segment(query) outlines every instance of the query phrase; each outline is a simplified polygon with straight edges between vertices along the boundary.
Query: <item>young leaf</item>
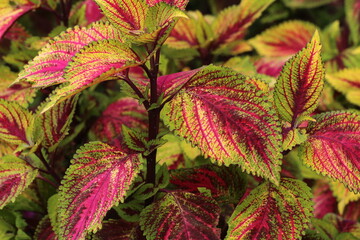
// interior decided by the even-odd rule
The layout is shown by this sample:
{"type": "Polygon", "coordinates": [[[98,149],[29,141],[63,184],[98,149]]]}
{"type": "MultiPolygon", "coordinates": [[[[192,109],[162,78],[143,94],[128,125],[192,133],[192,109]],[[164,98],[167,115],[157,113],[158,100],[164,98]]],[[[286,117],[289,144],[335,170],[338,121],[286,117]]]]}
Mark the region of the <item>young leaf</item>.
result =
{"type": "Polygon", "coordinates": [[[360,155],[360,118],[359,114],[349,111],[339,111],[335,112],[325,113],[313,116],[316,122],[311,122],[308,127],[307,130],[309,137],[307,141],[301,145],[301,151],[300,155],[305,164],[317,172],[330,177],[345,184],[349,190],[356,192],[360,192],[360,168],[358,162],[358,158],[360,155]]]}
{"type": "Polygon", "coordinates": [[[178,191],[180,192],[167,192],[164,196],[147,207],[141,212],[140,219],[140,226],[148,240],[161,239],[167,240],[170,239],[198,239],[201,235],[201,239],[210,240],[220,239],[220,229],[215,228],[217,227],[220,210],[215,200],[200,194],[196,194],[178,191]]]}
{"type": "Polygon", "coordinates": [[[30,128],[32,124],[34,116],[26,109],[21,106],[16,101],[9,102],[0,98],[0,139],[8,143],[20,145],[21,143],[29,144],[29,140],[27,136],[27,132],[30,128]]]}
{"type": "Polygon", "coordinates": [[[100,142],[92,142],[85,145],[79,149],[66,173],[59,190],[58,223],[56,230],[59,239],[83,239],[88,232],[93,232],[101,228],[101,222],[108,210],[119,201],[123,201],[127,190],[137,175],[140,169],[140,155],[134,154],[129,155],[119,151],[116,148],[100,142]]]}
{"type": "Polygon", "coordinates": [[[0,3],[0,39],[2,38],[5,33],[17,19],[31,10],[36,8],[38,6],[32,2],[28,0],[13,0],[15,1],[7,0],[2,0],[0,3]]]}
{"type": "Polygon", "coordinates": [[[360,68],[353,68],[351,69],[344,69],[338,72],[326,74],[326,78],[329,83],[338,91],[344,93],[349,102],[360,106],[360,68]]]}
{"type": "Polygon", "coordinates": [[[140,65],[142,62],[134,52],[126,45],[117,40],[99,40],[101,41],[94,42],[85,47],[78,52],[66,68],[66,72],[64,76],[68,82],[68,83],[57,88],[49,98],[46,104],[43,106],[42,113],[46,111],[55,105],[65,100],[87,88],[93,85],[109,79],[111,77],[121,76],[121,72],[130,67],[140,65]]]}
{"type": "Polygon", "coordinates": [[[221,203],[230,203],[234,204],[238,203],[240,199],[245,192],[246,188],[246,177],[237,166],[231,165],[230,167],[211,165],[206,165],[198,167],[178,169],[171,172],[170,180],[171,184],[174,184],[178,189],[182,189],[188,192],[198,193],[198,187],[204,187],[211,190],[211,194],[214,199],[221,203]]]}
{"type": "Polygon", "coordinates": [[[316,109],[319,98],[323,88],[323,84],[324,71],[320,55],[321,47],[318,33],[316,32],[312,39],[306,47],[286,63],[275,85],[274,99],[277,110],[281,119],[291,123],[293,127],[300,123],[303,118],[308,116],[316,109]]]}
{"type": "Polygon", "coordinates": [[[131,129],[137,129],[140,131],[146,132],[147,126],[148,126],[147,119],[147,113],[144,107],[138,103],[138,101],[132,98],[122,98],[109,105],[102,114],[97,120],[93,126],[91,130],[98,139],[112,145],[124,150],[122,128],[122,124],[131,129]]]}
{"type": "Polygon", "coordinates": [[[47,44],[35,58],[20,72],[18,81],[26,81],[32,83],[32,87],[45,87],[65,82],[63,75],[66,67],[76,53],[85,46],[94,41],[98,41],[104,39],[115,39],[121,42],[120,32],[110,25],[105,23],[98,22],[93,24],[87,28],[74,27],[74,28],[62,33],[47,44]]]}
{"type": "Polygon", "coordinates": [[[7,155],[0,159],[0,210],[7,204],[12,201],[14,201],[16,197],[24,191],[24,189],[28,187],[33,181],[37,175],[39,171],[32,167],[23,160],[15,156],[11,155],[7,155]]]}
{"type": "Polygon", "coordinates": [[[233,164],[240,165],[243,170],[269,179],[277,184],[279,177],[279,168],[281,155],[279,151],[281,143],[281,136],[278,124],[278,120],[268,101],[268,95],[262,92],[255,86],[247,82],[248,78],[230,69],[210,66],[199,71],[191,77],[169,103],[165,105],[162,114],[164,122],[178,135],[186,139],[191,143],[199,147],[204,154],[211,157],[215,163],[228,165],[233,164]]]}
{"type": "Polygon", "coordinates": [[[283,178],[278,187],[268,182],[262,184],[250,192],[250,194],[237,206],[228,222],[229,226],[228,234],[226,239],[290,239],[300,239],[310,220],[312,209],[311,192],[305,183],[294,179],[283,178]]]}
{"type": "Polygon", "coordinates": [[[42,146],[52,151],[56,148],[57,144],[67,135],[75,110],[76,103],[78,98],[75,95],[75,97],[68,99],[57,105],[53,108],[46,112],[36,117],[34,135],[35,133],[34,141],[41,141],[42,146]]]}
{"type": "Polygon", "coordinates": [[[219,14],[215,20],[212,25],[214,31],[217,37],[216,38],[215,45],[218,46],[224,44],[233,42],[237,40],[242,40],[244,37],[247,29],[262,13],[274,0],[259,0],[255,1],[251,0],[242,0],[240,4],[236,6],[230,7],[226,9],[219,14]]]}
{"type": "Polygon", "coordinates": [[[280,57],[285,56],[289,57],[294,54],[300,51],[311,39],[316,29],[314,25],[308,22],[296,20],[292,20],[294,21],[289,21],[270,28],[258,35],[254,38],[250,40],[250,44],[255,48],[259,55],[263,56],[272,57],[280,57]]]}
{"type": "Polygon", "coordinates": [[[283,133],[283,151],[290,150],[297,145],[298,145],[306,141],[307,139],[307,135],[305,131],[303,131],[300,129],[294,128],[296,129],[285,130],[283,133]]]}

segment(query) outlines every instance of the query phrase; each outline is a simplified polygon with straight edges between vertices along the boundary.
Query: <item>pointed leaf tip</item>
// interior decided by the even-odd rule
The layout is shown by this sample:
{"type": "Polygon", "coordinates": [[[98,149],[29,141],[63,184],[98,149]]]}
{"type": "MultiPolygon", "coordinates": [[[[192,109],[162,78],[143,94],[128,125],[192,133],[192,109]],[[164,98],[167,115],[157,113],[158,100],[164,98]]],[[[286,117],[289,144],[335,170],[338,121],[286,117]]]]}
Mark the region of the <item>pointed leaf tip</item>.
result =
{"type": "Polygon", "coordinates": [[[119,201],[123,201],[127,191],[140,170],[140,155],[136,154],[126,154],[104,143],[98,142],[90,142],[79,149],[66,172],[59,190],[58,221],[58,225],[56,231],[60,239],[83,239],[88,232],[97,230],[101,227],[101,223],[108,210],[119,201]]]}

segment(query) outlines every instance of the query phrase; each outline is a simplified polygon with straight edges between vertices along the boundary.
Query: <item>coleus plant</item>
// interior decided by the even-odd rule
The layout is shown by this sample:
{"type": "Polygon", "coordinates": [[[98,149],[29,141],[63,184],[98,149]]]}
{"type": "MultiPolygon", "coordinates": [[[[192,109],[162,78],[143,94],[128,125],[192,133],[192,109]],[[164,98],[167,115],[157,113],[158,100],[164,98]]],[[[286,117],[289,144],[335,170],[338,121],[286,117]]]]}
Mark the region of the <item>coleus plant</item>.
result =
{"type": "MultiPolygon", "coordinates": [[[[274,1],[270,0],[244,0],[214,16],[185,11],[187,0],[87,0],[74,7],[74,11],[86,7],[81,13],[74,12],[72,22],[69,1],[60,1],[61,21],[65,26],[76,22],[84,26],[73,26],[47,42],[31,61],[16,74],[9,60],[2,68],[1,79],[4,83],[0,103],[0,239],[275,239],[360,239],[358,220],[360,213],[351,211],[359,207],[360,175],[360,114],[355,106],[359,104],[359,83],[357,62],[345,60],[356,55],[359,42],[359,1],[346,1],[349,43],[345,47],[353,53],[344,58],[343,47],[336,52],[330,46],[340,39],[331,39],[330,29],[341,28],[334,23],[322,31],[313,24],[299,20],[283,22],[246,41],[246,31],[274,1]],[[335,108],[328,99],[333,91],[332,86],[345,96],[351,109],[335,108]],[[257,51],[257,57],[230,57],[253,49],[257,51]],[[102,12],[87,15],[96,2],[102,12]]],[[[39,3],[18,1],[18,8],[6,1],[0,9],[8,14],[0,20],[0,34],[12,39],[27,35],[24,29],[13,23],[20,15],[45,4],[56,12],[58,3],[50,1],[39,3]]],[[[287,6],[298,6],[300,1],[284,1],[287,6]]],[[[308,0],[303,6],[312,7],[308,0]]]]}

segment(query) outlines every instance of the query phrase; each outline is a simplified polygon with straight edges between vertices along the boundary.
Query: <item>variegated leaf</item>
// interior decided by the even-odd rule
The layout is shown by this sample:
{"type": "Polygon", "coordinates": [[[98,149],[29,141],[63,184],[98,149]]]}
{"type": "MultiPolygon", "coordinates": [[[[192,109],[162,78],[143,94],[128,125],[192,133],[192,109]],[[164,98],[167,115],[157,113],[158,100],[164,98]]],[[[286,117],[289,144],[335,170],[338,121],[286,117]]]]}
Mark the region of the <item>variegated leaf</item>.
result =
{"type": "Polygon", "coordinates": [[[49,218],[47,214],[46,216],[42,218],[37,227],[34,236],[34,240],[56,240],[58,239],[55,234],[55,232],[54,232],[49,218]]]}
{"type": "Polygon", "coordinates": [[[32,167],[23,160],[15,156],[11,155],[8,155],[0,158],[0,210],[7,204],[12,201],[14,201],[17,196],[22,193],[22,191],[30,185],[37,175],[39,171],[32,167]]]}
{"type": "Polygon", "coordinates": [[[43,107],[42,112],[46,111],[55,105],[65,100],[87,88],[103,81],[109,80],[110,77],[117,78],[122,76],[121,72],[130,67],[139,65],[144,61],[139,59],[137,55],[132,51],[130,47],[117,40],[101,40],[92,43],[80,50],[68,65],[64,77],[66,78],[67,82],[56,89],[48,99],[47,103],[43,107]]]}
{"type": "Polygon", "coordinates": [[[215,45],[220,46],[224,44],[233,42],[237,40],[242,40],[244,37],[247,29],[262,13],[274,0],[259,0],[255,1],[251,0],[242,0],[240,5],[230,7],[224,10],[220,13],[212,24],[216,37],[215,45]]]}
{"type": "Polygon", "coordinates": [[[212,197],[220,203],[224,203],[237,204],[242,196],[245,192],[246,188],[246,177],[237,166],[233,165],[229,167],[212,165],[203,165],[203,166],[191,168],[185,168],[174,170],[170,172],[170,183],[174,185],[179,189],[182,189],[188,192],[198,193],[199,192],[198,188],[204,187],[210,190],[212,197]]]}
{"type": "Polygon", "coordinates": [[[140,105],[138,101],[132,98],[122,98],[109,105],[95,123],[92,127],[91,131],[99,140],[107,143],[125,151],[126,147],[123,142],[122,125],[124,125],[129,128],[135,129],[146,132],[146,130],[148,125],[147,120],[147,113],[144,107],[140,105]]]}
{"type": "Polygon", "coordinates": [[[257,73],[266,75],[277,78],[280,74],[284,64],[285,64],[289,57],[287,56],[285,57],[260,57],[255,60],[254,63],[257,73]]]}
{"type": "Polygon", "coordinates": [[[314,198],[313,196],[314,208],[314,217],[321,219],[322,218],[327,214],[329,213],[336,212],[337,206],[337,201],[333,194],[327,181],[323,180],[318,180],[314,186],[313,185],[313,190],[314,198]]]}
{"type": "Polygon", "coordinates": [[[316,108],[323,88],[324,82],[323,83],[324,71],[320,54],[321,48],[319,36],[317,32],[316,32],[311,40],[306,47],[288,61],[285,65],[275,85],[274,99],[277,110],[281,119],[291,123],[292,127],[296,126],[313,112],[316,108]]]}
{"type": "Polygon", "coordinates": [[[59,189],[58,210],[58,224],[55,231],[60,239],[83,239],[88,232],[93,232],[101,228],[101,223],[108,210],[117,203],[124,200],[124,197],[129,187],[137,175],[140,169],[140,155],[136,154],[126,154],[104,143],[98,142],[91,142],[80,148],[72,161],[70,166],[66,171],[65,176],[59,189]]]}
{"type": "Polygon", "coordinates": [[[279,129],[277,117],[268,100],[268,94],[263,92],[256,86],[251,84],[248,78],[228,68],[209,66],[192,75],[170,102],[166,104],[162,112],[163,121],[178,135],[186,139],[193,144],[199,147],[204,154],[220,165],[227,165],[234,164],[239,165],[247,172],[269,179],[274,183],[278,183],[280,164],[281,134],[279,129]]]}
{"type": "Polygon", "coordinates": [[[294,128],[296,129],[284,129],[283,132],[283,151],[290,150],[297,145],[298,145],[306,141],[307,139],[307,135],[305,131],[305,130],[294,128]]]}
{"type": "Polygon", "coordinates": [[[136,237],[135,239],[133,238],[135,234],[138,224],[136,223],[131,222],[127,222],[121,219],[111,219],[109,220],[104,222],[101,230],[100,230],[93,236],[92,240],[110,240],[108,239],[115,240],[132,240],[132,239],[136,240],[136,237]]]}
{"type": "Polygon", "coordinates": [[[5,142],[18,145],[23,144],[30,144],[30,140],[27,132],[30,128],[34,119],[33,114],[16,102],[14,101],[10,102],[2,99],[0,99],[0,139],[5,142]]]}
{"type": "Polygon", "coordinates": [[[153,6],[161,2],[164,2],[168,4],[168,5],[175,6],[180,9],[184,10],[189,1],[190,0],[146,0],[146,1],[149,6],[153,6]]]}
{"type": "Polygon", "coordinates": [[[360,1],[358,0],[345,0],[345,8],[346,20],[347,20],[350,31],[350,33],[351,39],[354,45],[358,45],[358,44],[360,40],[360,1]]]}
{"type": "Polygon", "coordinates": [[[344,93],[349,102],[360,106],[360,68],[353,68],[351,69],[344,69],[338,72],[326,74],[326,78],[329,83],[338,91],[344,93]]]}
{"type": "Polygon", "coordinates": [[[120,32],[115,29],[114,27],[109,24],[99,22],[93,24],[87,28],[76,27],[65,32],[56,37],[45,46],[41,51],[24,69],[19,75],[18,81],[24,81],[32,83],[32,87],[45,87],[65,82],[66,81],[63,76],[66,67],[76,53],[85,46],[87,46],[90,42],[97,41],[104,39],[116,39],[117,41],[121,41],[120,32]]]}
{"type": "Polygon", "coordinates": [[[64,101],[57,105],[53,108],[46,112],[37,116],[35,122],[35,132],[34,130],[35,137],[34,141],[39,141],[36,143],[41,143],[42,146],[52,151],[56,148],[57,144],[67,135],[75,111],[75,107],[77,102],[77,97],[73,97],[64,101]]]}
{"type": "Polygon", "coordinates": [[[92,23],[100,20],[104,17],[100,10],[98,5],[96,4],[94,0],[83,0],[82,2],[78,2],[78,4],[74,5],[70,13],[70,17],[69,21],[72,25],[87,26],[92,23]]]}
{"type": "Polygon", "coordinates": [[[228,222],[229,228],[226,239],[255,239],[259,240],[282,239],[287,240],[300,239],[310,220],[312,209],[311,192],[309,187],[303,182],[293,179],[283,178],[278,187],[269,182],[265,182],[250,192],[250,194],[237,206],[228,222]]]}
{"type": "Polygon", "coordinates": [[[307,165],[317,172],[330,177],[345,184],[351,191],[358,192],[360,191],[360,167],[358,161],[360,154],[360,114],[349,111],[337,111],[315,115],[314,118],[317,122],[311,122],[308,127],[307,130],[309,137],[307,141],[301,145],[301,151],[300,155],[306,165],[307,165]]]}
{"type": "Polygon", "coordinates": [[[343,184],[339,182],[335,182],[331,181],[329,184],[333,194],[336,198],[338,203],[338,210],[341,215],[343,215],[345,207],[351,202],[352,202],[356,201],[360,199],[360,193],[354,193],[348,190],[343,184]]]}
{"type": "Polygon", "coordinates": [[[17,19],[31,10],[36,8],[37,6],[32,2],[28,0],[13,0],[15,1],[7,0],[2,0],[0,3],[0,39],[2,38],[5,33],[17,19]]]}
{"type": "Polygon", "coordinates": [[[165,44],[173,48],[178,49],[184,49],[194,47],[198,47],[199,43],[196,36],[196,27],[197,25],[196,20],[194,20],[190,15],[189,18],[181,18],[177,23],[173,30],[172,30],[170,35],[166,41],[165,44]]]}
{"type": "Polygon", "coordinates": [[[256,49],[259,55],[270,57],[281,57],[285,56],[289,57],[294,54],[300,51],[311,39],[316,29],[314,25],[308,22],[296,20],[292,20],[294,21],[289,21],[270,28],[258,35],[254,38],[250,40],[250,44],[256,49]]]}
{"type": "Polygon", "coordinates": [[[185,240],[196,239],[213,240],[220,239],[220,229],[216,228],[219,219],[220,209],[215,200],[209,197],[199,194],[178,191],[176,192],[166,192],[164,196],[147,207],[141,212],[140,219],[140,226],[148,240],[161,239],[167,240],[170,239],[183,239],[185,240]]]}

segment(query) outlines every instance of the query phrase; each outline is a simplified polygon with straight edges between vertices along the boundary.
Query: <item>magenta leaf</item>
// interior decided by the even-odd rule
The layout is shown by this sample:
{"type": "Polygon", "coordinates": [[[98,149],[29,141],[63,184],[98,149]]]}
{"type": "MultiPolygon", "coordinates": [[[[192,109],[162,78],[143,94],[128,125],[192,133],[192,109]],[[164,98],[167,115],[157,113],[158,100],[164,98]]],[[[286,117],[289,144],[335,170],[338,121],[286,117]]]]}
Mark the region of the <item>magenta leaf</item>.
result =
{"type": "Polygon", "coordinates": [[[33,114],[16,102],[14,101],[10,102],[2,99],[0,99],[0,139],[8,143],[20,145],[21,144],[31,144],[31,140],[30,140],[28,135],[30,132],[32,125],[34,119],[33,114]]]}
{"type": "Polygon", "coordinates": [[[34,236],[34,240],[56,240],[58,239],[53,230],[49,217],[46,214],[46,216],[42,218],[37,227],[34,236]]]}
{"type": "Polygon", "coordinates": [[[219,217],[220,209],[215,200],[204,195],[178,191],[179,192],[166,192],[164,196],[147,207],[141,212],[140,219],[140,226],[148,240],[158,239],[162,239],[166,240],[171,239],[196,239],[213,240],[220,239],[220,229],[215,228],[217,227],[219,217]]]}
{"type": "Polygon", "coordinates": [[[75,111],[75,107],[77,102],[77,97],[73,97],[66,100],[57,105],[53,108],[46,112],[37,116],[35,122],[35,135],[34,140],[40,142],[42,146],[52,151],[55,149],[58,144],[68,133],[73,116],[75,111]]]}
{"type": "Polygon", "coordinates": [[[58,225],[55,231],[60,239],[83,239],[88,232],[93,232],[101,228],[101,222],[108,210],[114,205],[123,200],[128,189],[140,170],[140,155],[136,154],[126,154],[106,144],[99,142],[92,142],[85,145],[79,149],[66,173],[59,190],[58,209],[58,225]]]}
{"type": "Polygon", "coordinates": [[[183,10],[184,10],[189,1],[190,0],[146,0],[146,1],[149,6],[153,6],[161,2],[164,2],[170,5],[175,6],[183,10]]]}
{"type": "Polygon", "coordinates": [[[275,85],[274,99],[277,110],[281,119],[291,123],[292,127],[296,126],[309,117],[312,112],[316,109],[324,84],[323,80],[324,72],[320,54],[321,48],[319,35],[316,31],[313,37],[306,47],[288,61],[285,65],[275,85]]]}
{"type": "Polygon", "coordinates": [[[26,81],[32,83],[32,87],[45,87],[65,82],[64,73],[66,67],[76,53],[85,46],[87,46],[90,42],[97,41],[104,39],[117,39],[119,42],[121,38],[119,32],[109,24],[99,22],[93,24],[87,28],[76,27],[61,34],[48,43],[38,55],[29,63],[19,75],[18,81],[26,81]]]}
{"type": "Polygon", "coordinates": [[[313,189],[314,195],[313,201],[314,203],[314,217],[318,218],[322,218],[328,213],[336,212],[337,206],[337,202],[335,197],[334,197],[332,192],[328,183],[324,181],[318,181],[314,187],[313,189]]]}
{"type": "Polygon", "coordinates": [[[2,0],[0,3],[0,39],[2,38],[5,33],[12,25],[16,20],[31,10],[37,8],[37,5],[32,2],[28,0],[20,1],[22,0],[17,0],[13,1],[9,0],[2,0]]]}
{"type": "Polygon", "coordinates": [[[276,183],[279,179],[281,142],[282,138],[278,124],[278,119],[270,104],[267,93],[261,91],[257,86],[253,85],[251,79],[227,68],[208,66],[190,77],[170,102],[166,104],[162,112],[163,121],[178,135],[186,139],[191,143],[199,147],[201,151],[219,165],[228,165],[233,164],[240,165],[245,171],[267,178],[276,183]]]}
{"type": "Polygon", "coordinates": [[[237,204],[242,196],[245,192],[246,186],[246,177],[237,166],[231,165],[230,167],[211,165],[205,165],[199,167],[178,169],[170,172],[170,183],[174,185],[179,189],[183,189],[185,191],[195,193],[199,193],[198,187],[204,187],[210,190],[212,197],[220,203],[230,203],[237,204]]]}
{"type": "Polygon", "coordinates": [[[145,131],[148,125],[147,120],[147,113],[143,105],[140,105],[138,101],[132,98],[122,98],[109,105],[95,123],[92,127],[91,131],[95,136],[99,140],[107,143],[111,145],[115,146],[124,151],[127,149],[123,144],[122,124],[129,128],[136,129],[140,131],[145,131]]]}
{"type": "Polygon", "coordinates": [[[310,188],[304,183],[294,179],[282,178],[279,186],[276,186],[269,182],[265,182],[250,192],[250,194],[237,206],[228,222],[229,226],[228,234],[226,238],[230,240],[237,239],[286,239],[290,240],[295,239],[300,239],[310,220],[312,209],[312,205],[310,188]]]}
{"type": "Polygon", "coordinates": [[[23,160],[15,156],[11,155],[8,155],[0,158],[0,210],[7,204],[12,201],[14,201],[16,197],[20,195],[33,181],[39,172],[23,160]]]}
{"type": "Polygon", "coordinates": [[[336,112],[325,113],[314,116],[315,122],[310,123],[307,129],[308,131],[309,137],[307,141],[301,145],[301,151],[300,155],[305,164],[317,172],[343,183],[347,186],[349,190],[356,192],[360,192],[360,166],[358,161],[360,154],[360,117],[358,113],[349,111],[338,111],[336,112]]]}

